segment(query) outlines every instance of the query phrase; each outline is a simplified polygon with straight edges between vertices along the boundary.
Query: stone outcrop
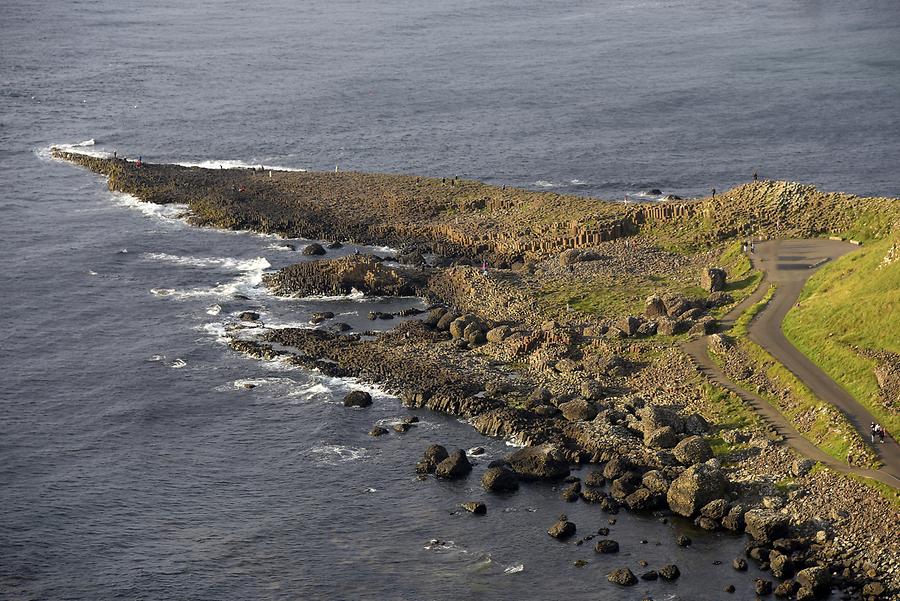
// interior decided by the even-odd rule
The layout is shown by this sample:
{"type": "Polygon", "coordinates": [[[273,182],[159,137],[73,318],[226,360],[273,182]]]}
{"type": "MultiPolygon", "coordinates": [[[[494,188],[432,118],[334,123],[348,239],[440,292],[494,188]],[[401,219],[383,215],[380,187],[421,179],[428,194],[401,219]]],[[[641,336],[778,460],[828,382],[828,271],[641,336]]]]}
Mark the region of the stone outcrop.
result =
{"type": "Polygon", "coordinates": [[[263,275],[263,281],[273,293],[285,296],[301,297],[321,294],[330,295],[346,295],[355,290],[369,295],[382,296],[409,296],[418,295],[427,286],[427,278],[423,272],[405,268],[392,267],[385,265],[371,256],[359,255],[351,255],[336,259],[304,262],[286,267],[273,274],[263,275]]]}
{"type": "Polygon", "coordinates": [[[698,513],[700,509],[712,501],[726,496],[728,488],[728,481],[720,468],[703,463],[688,468],[672,482],[667,492],[667,500],[670,507],[674,512],[687,517],[691,517],[698,513]]]}
{"type": "Polygon", "coordinates": [[[560,458],[552,447],[526,447],[508,455],[506,459],[510,468],[524,480],[553,479],[560,479],[566,477],[570,472],[568,462],[560,458]]]}

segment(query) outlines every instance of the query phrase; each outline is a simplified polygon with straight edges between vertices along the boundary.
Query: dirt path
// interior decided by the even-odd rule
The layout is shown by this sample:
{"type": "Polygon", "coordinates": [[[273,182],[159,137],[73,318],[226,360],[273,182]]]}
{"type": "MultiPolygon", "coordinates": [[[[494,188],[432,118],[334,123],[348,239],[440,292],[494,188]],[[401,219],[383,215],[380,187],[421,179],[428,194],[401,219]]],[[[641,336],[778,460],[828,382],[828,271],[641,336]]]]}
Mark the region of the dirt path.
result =
{"type": "MultiPolygon", "coordinates": [[[[806,240],[776,240],[758,243],[752,258],[754,265],[766,274],[756,292],[729,312],[721,321],[723,331],[730,329],[737,317],[763,297],[770,283],[778,283],[778,288],[768,305],[751,324],[749,330],[750,338],[762,346],[810,388],[816,396],[833,404],[842,411],[867,442],[870,438],[869,425],[876,419],[850,395],[790,343],[783,335],[781,325],[787,313],[796,302],[805,283],[818,267],[856,248],[848,243],[821,239],[806,240]]],[[[873,446],[884,464],[880,470],[854,468],[833,458],[807,440],[767,401],[732,382],[710,358],[707,351],[707,339],[703,337],[686,343],[683,348],[701,372],[719,385],[735,393],[758,413],[768,425],[782,436],[787,444],[803,455],[839,471],[868,477],[900,489],[900,451],[894,439],[873,446]]]]}

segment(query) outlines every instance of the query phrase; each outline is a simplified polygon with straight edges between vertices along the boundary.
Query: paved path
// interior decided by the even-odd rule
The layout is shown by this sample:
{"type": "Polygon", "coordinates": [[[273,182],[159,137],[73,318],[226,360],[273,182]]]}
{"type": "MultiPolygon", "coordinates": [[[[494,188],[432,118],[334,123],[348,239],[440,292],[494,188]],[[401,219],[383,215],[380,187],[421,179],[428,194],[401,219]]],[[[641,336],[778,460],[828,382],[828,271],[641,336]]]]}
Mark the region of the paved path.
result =
{"type": "MultiPolygon", "coordinates": [[[[876,419],[851,396],[791,344],[783,335],[781,325],[786,314],[796,302],[805,282],[821,265],[856,248],[848,243],[819,239],[807,240],[776,240],[759,243],[752,258],[754,266],[765,272],[763,281],[756,291],[721,319],[722,331],[729,329],[740,315],[764,296],[771,282],[779,285],[767,307],[752,322],[749,329],[750,338],[762,346],[800,379],[820,398],[832,403],[842,411],[868,443],[870,436],[869,425],[876,419]]],[[[700,371],[719,385],[732,391],[757,412],[768,425],[783,437],[786,443],[803,455],[825,464],[838,471],[865,476],[900,489],[900,450],[895,440],[889,438],[883,445],[875,443],[874,448],[885,465],[879,470],[854,468],[833,458],[806,439],[767,401],[732,382],[710,358],[707,352],[707,339],[703,337],[686,343],[683,347],[700,371]]]]}

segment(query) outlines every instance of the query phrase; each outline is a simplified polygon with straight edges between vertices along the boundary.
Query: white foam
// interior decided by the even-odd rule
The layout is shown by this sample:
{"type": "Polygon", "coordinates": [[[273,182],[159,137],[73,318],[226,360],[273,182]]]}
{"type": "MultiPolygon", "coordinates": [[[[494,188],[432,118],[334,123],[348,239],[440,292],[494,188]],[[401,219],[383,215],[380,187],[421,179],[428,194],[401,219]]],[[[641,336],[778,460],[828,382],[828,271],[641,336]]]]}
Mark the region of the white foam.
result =
{"type": "Polygon", "coordinates": [[[143,256],[149,259],[185,266],[200,267],[206,268],[215,267],[243,272],[259,271],[267,269],[271,266],[267,259],[263,257],[257,257],[250,259],[240,259],[229,257],[204,257],[182,256],[174,255],[166,253],[143,253],[143,256]]]}
{"type": "Polygon", "coordinates": [[[362,447],[357,448],[339,445],[323,444],[308,449],[307,454],[314,458],[317,463],[321,465],[334,465],[366,458],[369,456],[368,450],[362,447]]]}
{"type": "Polygon", "coordinates": [[[220,314],[221,310],[221,306],[217,304],[214,304],[207,308],[206,313],[213,316],[220,314]]]}
{"type": "Polygon", "coordinates": [[[179,358],[177,358],[172,362],[170,366],[174,369],[179,369],[184,367],[188,364],[183,359],[179,358]]]}
{"type": "Polygon", "coordinates": [[[577,179],[573,179],[569,181],[572,185],[579,186],[588,185],[588,183],[584,181],[577,179]]]}
{"type": "Polygon", "coordinates": [[[43,160],[58,160],[52,154],[52,150],[55,148],[65,152],[80,154],[97,158],[108,158],[113,155],[109,152],[98,150],[87,150],[95,145],[94,138],[75,143],[66,143],[52,144],[42,147],[34,149],[34,154],[43,160]]]}
{"type": "Polygon", "coordinates": [[[160,219],[169,222],[177,222],[184,223],[189,213],[189,209],[188,205],[179,203],[163,204],[157,204],[148,202],[144,202],[132,195],[120,192],[111,192],[112,199],[117,205],[138,210],[146,216],[160,219]]]}
{"type": "MultiPolygon", "coordinates": [[[[258,169],[261,163],[250,163],[239,160],[229,159],[223,159],[221,160],[212,160],[192,161],[176,162],[172,164],[188,167],[197,167],[205,169],[218,170],[222,168],[227,169],[258,169]]],[[[262,164],[265,171],[307,172],[307,169],[301,168],[282,166],[266,165],[262,164]]]]}
{"type": "Polygon", "coordinates": [[[545,180],[537,180],[534,184],[535,186],[545,188],[549,188],[558,187],[558,184],[545,180]]]}
{"type": "Polygon", "coordinates": [[[524,564],[520,563],[509,566],[504,569],[504,574],[513,574],[521,572],[524,570],[524,564]]]}
{"type": "Polygon", "coordinates": [[[371,300],[380,301],[382,297],[367,297],[364,293],[354,289],[350,294],[344,295],[313,295],[300,298],[295,300],[310,302],[350,301],[357,302],[365,302],[371,300]]]}

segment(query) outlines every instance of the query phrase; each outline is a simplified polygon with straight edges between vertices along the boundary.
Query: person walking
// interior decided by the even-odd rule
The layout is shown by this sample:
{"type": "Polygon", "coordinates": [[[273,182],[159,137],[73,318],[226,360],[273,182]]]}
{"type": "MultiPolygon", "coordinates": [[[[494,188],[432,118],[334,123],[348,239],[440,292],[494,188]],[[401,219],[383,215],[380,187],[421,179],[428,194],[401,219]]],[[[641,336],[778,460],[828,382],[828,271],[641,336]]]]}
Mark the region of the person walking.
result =
{"type": "Polygon", "coordinates": [[[752,175],[753,179],[754,182],[758,181],[758,174],[756,170],[754,170],[752,175]]]}
{"type": "Polygon", "coordinates": [[[871,441],[874,445],[875,442],[875,438],[877,433],[877,426],[875,422],[871,422],[870,429],[871,437],[871,441]]]}
{"type": "Polygon", "coordinates": [[[885,430],[884,426],[880,425],[878,427],[878,433],[881,445],[882,444],[884,444],[885,440],[885,430]]]}
{"type": "Polygon", "coordinates": [[[483,276],[487,277],[487,265],[486,260],[483,260],[482,265],[483,276]]]}

